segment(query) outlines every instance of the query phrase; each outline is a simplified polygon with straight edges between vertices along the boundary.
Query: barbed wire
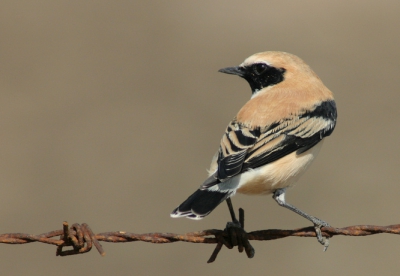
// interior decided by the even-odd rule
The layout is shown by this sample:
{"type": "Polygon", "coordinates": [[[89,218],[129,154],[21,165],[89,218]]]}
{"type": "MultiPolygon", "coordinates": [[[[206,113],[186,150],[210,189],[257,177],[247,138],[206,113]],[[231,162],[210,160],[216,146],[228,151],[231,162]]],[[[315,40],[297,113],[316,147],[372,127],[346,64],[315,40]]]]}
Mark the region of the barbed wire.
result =
{"type": "MultiPolygon", "coordinates": [[[[292,236],[297,237],[316,237],[314,226],[290,230],[273,229],[248,232],[244,232],[244,213],[243,209],[239,209],[239,221],[242,226],[240,231],[233,231],[227,226],[224,230],[212,229],[182,234],[154,232],[154,233],[137,234],[123,231],[109,232],[94,234],[90,227],[86,223],[80,224],[75,223],[70,228],[68,222],[63,222],[63,229],[49,232],[38,235],[34,235],[21,233],[8,233],[0,235],[0,243],[11,244],[23,244],[35,242],[57,245],[56,256],[65,256],[85,253],[90,251],[94,245],[102,257],[106,254],[99,241],[108,242],[119,243],[139,241],[160,244],[178,242],[217,244],[216,247],[208,261],[208,263],[214,262],[223,245],[230,249],[238,245],[239,252],[245,251],[249,258],[254,257],[254,248],[250,245],[249,240],[265,241],[279,239],[292,236]],[[74,249],[66,250],[62,249],[71,245],[74,249]]],[[[330,238],[337,235],[354,236],[365,236],[383,233],[392,234],[400,234],[400,224],[386,226],[362,225],[351,226],[342,228],[326,227],[321,228],[322,235],[326,238],[330,238]]]]}

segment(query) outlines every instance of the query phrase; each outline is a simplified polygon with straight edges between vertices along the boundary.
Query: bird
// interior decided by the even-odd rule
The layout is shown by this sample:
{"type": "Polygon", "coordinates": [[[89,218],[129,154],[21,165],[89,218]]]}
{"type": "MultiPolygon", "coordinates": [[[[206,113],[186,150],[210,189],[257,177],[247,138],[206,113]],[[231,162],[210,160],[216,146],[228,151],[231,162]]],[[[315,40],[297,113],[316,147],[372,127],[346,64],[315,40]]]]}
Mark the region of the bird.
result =
{"type": "Polygon", "coordinates": [[[227,201],[233,220],[235,220],[232,207],[231,197],[238,193],[248,195],[267,195],[272,194],[273,199],[280,205],[302,216],[313,223],[318,241],[325,246],[324,251],[328,247],[329,241],[321,236],[321,227],[330,226],[326,222],[308,214],[286,202],[285,197],[287,189],[293,186],[310,165],[317,155],[326,137],[332,134],[337,120],[337,113],[336,104],[332,93],[312,69],[301,59],[295,55],[286,52],[274,51],[267,51],[252,55],[246,59],[238,66],[223,68],[219,72],[239,76],[247,81],[251,89],[251,97],[228,125],[221,139],[218,150],[212,159],[209,171],[209,176],[202,185],[169,215],[174,218],[181,217],[197,220],[201,219],[208,215],[223,201],[227,201]]]}

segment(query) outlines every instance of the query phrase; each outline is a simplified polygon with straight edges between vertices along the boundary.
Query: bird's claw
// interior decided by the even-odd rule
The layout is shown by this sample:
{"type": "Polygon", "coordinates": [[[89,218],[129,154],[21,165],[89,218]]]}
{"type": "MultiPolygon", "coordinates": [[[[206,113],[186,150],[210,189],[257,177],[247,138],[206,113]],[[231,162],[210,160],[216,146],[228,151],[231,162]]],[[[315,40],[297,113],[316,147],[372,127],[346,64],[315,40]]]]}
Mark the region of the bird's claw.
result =
{"type": "Polygon", "coordinates": [[[241,252],[245,251],[248,257],[250,258],[254,257],[255,251],[254,249],[249,242],[247,233],[243,228],[240,222],[238,221],[234,221],[232,222],[228,222],[224,231],[226,234],[226,238],[224,237],[225,242],[224,244],[230,249],[236,246],[238,246],[238,251],[241,252]]]}
{"type": "Polygon", "coordinates": [[[238,245],[238,250],[241,254],[241,252],[245,251],[248,258],[253,258],[255,254],[255,250],[251,245],[249,241],[247,232],[243,229],[244,221],[244,211],[240,207],[239,212],[239,218],[240,222],[235,219],[231,222],[228,222],[224,230],[220,235],[216,236],[218,243],[213,253],[208,261],[208,263],[214,262],[216,258],[223,245],[230,249],[238,245]]]}
{"type": "Polygon", "coordinates": [[[323,223],[319,224],[314,223],[314,227],[316,234],[316,235],[318,242],[324,246],[323,252],[324,250],[324,253],[327,249],[329,245],[329,238],[325,237],[324,238],[321,231],[321,227],[330,227],[330,225],[328,223],[321,221],[323,223]]]}

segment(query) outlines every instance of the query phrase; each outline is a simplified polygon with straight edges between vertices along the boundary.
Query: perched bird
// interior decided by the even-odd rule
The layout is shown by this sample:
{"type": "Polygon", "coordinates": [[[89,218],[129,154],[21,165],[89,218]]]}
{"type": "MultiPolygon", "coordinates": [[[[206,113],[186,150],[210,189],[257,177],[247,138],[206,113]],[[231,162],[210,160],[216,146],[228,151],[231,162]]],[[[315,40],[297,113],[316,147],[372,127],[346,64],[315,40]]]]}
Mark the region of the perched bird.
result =
{"type": "Polygon", "coordinates": [[[336,106],[332,93],[308,65],[297,56],[283,52],[269,51],[252,55],[237,67],[230,67],[219,70],[219,72],[236,75],[243,78],[249,83],[252,93],[251,99],[242,107],[227,127],[220,143],[219,150],[213,157],[209,171],[209,176],[199,188],[171,213],[171,217],[184,217],[198,220],[206,216],[223,201],[227,199],[229,207],[231,197],[237,193],[252,195],[263,195],[272,194],[278,204],[295,212],[309,220],[314,224],[318,239],[327,249],[328,243],[322,237],[320,228],[329,224],[300,210],[294,206],[285,202],[285,193],[287,188],[291,187],[308,167],[319,152],[324,138],[332,133],[335,127],[337,115],[336,106]]]}

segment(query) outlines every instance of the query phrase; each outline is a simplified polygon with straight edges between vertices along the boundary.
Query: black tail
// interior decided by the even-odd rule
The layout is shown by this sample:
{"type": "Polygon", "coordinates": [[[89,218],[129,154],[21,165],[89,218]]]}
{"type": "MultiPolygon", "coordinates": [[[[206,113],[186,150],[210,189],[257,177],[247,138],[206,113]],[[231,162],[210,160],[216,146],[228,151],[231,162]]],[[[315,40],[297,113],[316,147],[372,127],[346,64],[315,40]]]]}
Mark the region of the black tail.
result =
{"type": "Polygon", "coordinates": [[[171,217],[185,217],[198,220],[208,215],[212,211],[222,202],[230,196],[231,192],[223,192],[217,191],[201,190],[199,189],[195,192],[185,201],[171,213],[171,217]]]}

